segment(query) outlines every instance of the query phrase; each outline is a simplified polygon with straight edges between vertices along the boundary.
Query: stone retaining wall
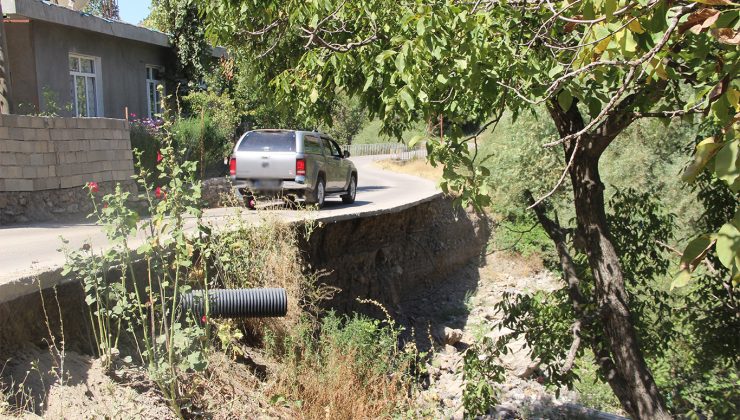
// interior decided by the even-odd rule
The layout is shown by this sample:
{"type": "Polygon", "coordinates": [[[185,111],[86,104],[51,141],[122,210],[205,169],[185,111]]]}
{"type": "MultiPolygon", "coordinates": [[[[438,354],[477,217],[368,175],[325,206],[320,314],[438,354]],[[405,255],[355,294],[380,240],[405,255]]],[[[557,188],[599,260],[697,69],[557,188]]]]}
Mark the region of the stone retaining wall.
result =
{"type": "Polygon", "coordinates": [[[111,190],[116,183],[122,183],[126,189],[135,191],[135,185],[130,177],[134,174],[133,159],[130,141],[129,123],[125,119],[38,117],[14,115],[1,115],[0,120],[0,225],[15,222],[57,220],[89,211],[84,192],[81,188],[88,182],[97,182],[107,190],[111,190]]]}

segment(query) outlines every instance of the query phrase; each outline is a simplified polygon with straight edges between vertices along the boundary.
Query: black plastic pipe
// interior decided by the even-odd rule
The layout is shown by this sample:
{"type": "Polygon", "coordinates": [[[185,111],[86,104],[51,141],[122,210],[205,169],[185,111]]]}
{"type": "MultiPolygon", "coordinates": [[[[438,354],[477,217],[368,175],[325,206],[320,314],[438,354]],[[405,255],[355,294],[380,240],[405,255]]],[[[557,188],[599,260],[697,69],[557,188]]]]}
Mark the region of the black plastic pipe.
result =
{"type": "MultiPolygon", "coordinates": [[[[208,291],[209,299],[209,312],[211,317],[235,318],[281,317],[287,314],[287,294],[284,288],[260,288],[258,289],[212,289],[208,291]]],[[[197,290],[185,294],[181,297],[180,306],[184,313],[190,312],[200,319],[205,313],[205,290],[197,290]]]]}

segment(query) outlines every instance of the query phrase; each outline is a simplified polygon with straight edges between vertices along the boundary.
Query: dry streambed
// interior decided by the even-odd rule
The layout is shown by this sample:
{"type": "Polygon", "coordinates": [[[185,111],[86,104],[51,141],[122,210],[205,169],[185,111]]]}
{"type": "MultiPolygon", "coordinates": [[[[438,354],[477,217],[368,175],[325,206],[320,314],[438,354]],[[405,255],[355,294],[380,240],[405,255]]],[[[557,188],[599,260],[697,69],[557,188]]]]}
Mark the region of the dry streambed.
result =
{"type": "MultiPolygon", "coordinates": [[[[413,317],[417,331],[426,324],[431,332],[437,348],[429,364],[430,383],[427,389],[421,391],[418,396],[418,404],[432,407],[438,417],[462,419],[464,414],[463,399],[463,354],[467,347],[485,337],[496,339],[512,332],[508,329],[496,327],[504,315],[496,311],[495,305],[500,302],[504,293],[530,293],[538,291],[552,291],[561,288],[560,280],[544,269],[537,259],[528,259],[508,253],[498,252],[487,256],[483,267],[471,266],[455,274],[445,286],[419,301],[413,309],[413,317]]],[[[578,404],[578,394],[572,391],[562,390],[558,398],[546,389],[538,370],[538,364],[533,362],[522,338],[509,343],[510,353],[499,358],[498,362],[506,368],[505,382],[498,387],[500,404],[491,409],[491,418],[604,419],[621,419],[621,417],[583,407],[578,404]]]]}

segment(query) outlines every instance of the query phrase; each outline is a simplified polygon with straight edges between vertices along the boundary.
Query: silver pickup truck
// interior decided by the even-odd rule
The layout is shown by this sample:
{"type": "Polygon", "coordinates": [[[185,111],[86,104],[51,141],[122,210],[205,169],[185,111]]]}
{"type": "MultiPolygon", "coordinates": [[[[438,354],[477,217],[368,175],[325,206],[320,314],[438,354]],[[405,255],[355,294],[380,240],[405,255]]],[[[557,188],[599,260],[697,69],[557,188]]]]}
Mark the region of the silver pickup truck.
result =
{"type": "Polygon", "coordinates": [[[328,136],[319,132],[269,129],[249,131],[243,135],[235,145],[230,162],[230,175],[237,193],[244,197],[248,206],[253,207],[255,194],[275,195],[281,194],[305,199],[306,203],[322,207],[327,196],[339,195],[344,203],[354,203],[357,187],[357,169],[349,159],[349,151],[342,152],[338,144],[328,136]]]}

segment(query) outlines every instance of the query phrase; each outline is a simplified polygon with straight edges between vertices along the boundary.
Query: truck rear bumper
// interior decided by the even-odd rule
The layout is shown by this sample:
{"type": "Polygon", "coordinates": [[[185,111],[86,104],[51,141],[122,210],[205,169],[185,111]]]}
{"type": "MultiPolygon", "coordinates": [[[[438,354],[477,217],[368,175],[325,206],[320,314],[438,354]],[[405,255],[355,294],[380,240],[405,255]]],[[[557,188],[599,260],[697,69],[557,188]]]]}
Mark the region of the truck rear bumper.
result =
{"type": "Polygon", "coordinates": [[[297,193],[302,195],[307,188],[306,183],[289,180],[254,180],[232,179],[232,184],[234,188],[239,195],[245,195],[248,193],[263,193],[267,194],[288,193],[297,193]]]}

